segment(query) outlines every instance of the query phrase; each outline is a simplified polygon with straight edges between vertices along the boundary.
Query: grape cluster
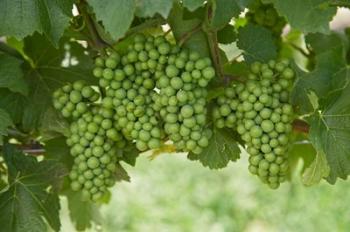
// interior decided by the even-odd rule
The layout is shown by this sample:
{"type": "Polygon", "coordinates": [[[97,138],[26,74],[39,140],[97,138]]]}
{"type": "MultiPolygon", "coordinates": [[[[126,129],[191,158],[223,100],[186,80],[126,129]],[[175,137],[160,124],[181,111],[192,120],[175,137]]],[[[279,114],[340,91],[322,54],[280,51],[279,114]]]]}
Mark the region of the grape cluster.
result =
{"type": "Polygon", "coordinates": [[[251,6],[248,11],[246,15],[246,17],[248,21],[267,28],[273,32],[276,36],[280,36],[283,29],[286,24],[286,20],[283,17],[279,16],[276,10],[273,5],[274,4],[267,4],[260,0],[256,0],[251,6]]]}
{"type": "Polygon", "coordinates": [[[207,92],[206,87],[211,79],[215,76],[215,72],[212,66],[210,58],[201,58],[197,52],[191,52],[187,50],[182,51],[169,55],[168,62],[164,72],[159,78],[156,85],[160,92],[156,96],[155,101],[155,105],[164,121],[164,128],[166,133],[179,150],[190,151],[199,155],[208,144],[210,133],[205,133],[206,115],[207,114],[206,101],[207,92]]]}
{"type": "Polygon", "coordinates": [[[176,146],[180,150],[201,153],[202,149],[208,145],[208,138],[207,133],[202,133],[206,120],[206,87],[215,74],[209,58],[203,58],[196,52],[191,52],[171,44],[162,36],[157,37],[137,35],[128,49],[125,55],[121,56],[114,52],[106,58],[96,58],[94,74],[99,80],[99,85],[106,89],[106,97],[102,99],[102,106],[116,110],[116,127],[120,129],[126,138],[135,142],[138,149],[142,151],[159,148],[166,135],[176,146]]]}
{"type": "Polygon", "coordinates": [[[289,99],[289,92],[294,76],[294,72],[289,66],[289,62],[284,60],[280,62],[271,61],[267,64],[255,63],[252,65],[249,80],[245,83],[234,84],[226,89],[223,95],[218,97],[216,106],[213,110],[213,117],[215,125],[220,128],[226,127],[235,128],[247,145],[247,150],[250,155],[249,162],[249,171],[253,174],[258,175],[261,180],[272,188],[277,188],[281,182],[285,181],[285,176],[288,169],[288,164],[286,155],[289,141],[289,135],[292,129],[291,123],[293,118],[293,111],[292,106],[288,103],[289,99]]]}
{"type": "Polygon", "coordinates": [[[106,96],[102,101],[102,106],[116,110],[115,121],[116,119],[116,127],[120,129],[125,137],[136,142],[136,147],[141,151],[158,148],[161,146],[161,140],[164,136],[159,119],[159,115],[153,108],[153,96],[156,94],[155,89],[155,77],[159,71],[163,69],[163,65],[167,57],[160,58],[160,53],[157,46],[164,40],[164,37],[146,37],[142,35],[136,35],[133,42],[130,46],[126,54],[122,56],[117,55],[117,53],[113,53],[104,60],[100,57],[96,59],[96,67],[94,70],[94,75],[99,78],[99,85],[106,88],[106,96]]]}
{"type": "Polygon", "coordinates": [[[69,118],[71,117],[76,118],[80,117],[83,113],[87,112],[91,102],[94,102],[99,99],[99,94],[83,81],[77,81],[72,84],[68,84],[56,90],[53,95],[53,104],[56,109],[60,111],[63,117],[69,118]]]}
{"type": "Polygon", "coordinates": [[[71,188],[75,191],[82,190],[83,199],[90,199],[97,202],[107,192],[107,188],[113,186],[115,182],[115,176],[117,157],[126,144],[126,142],[118,131],[113,126],[113,121],[114,111],[112,110],[101,107],[95,107],[82,115],[79,119],[73,122],[70,127],[70,135],[67,139],[67,144],[71,147],[70,152],[74,159],[74,163],[69,176],[71,180],[71,188]]]}

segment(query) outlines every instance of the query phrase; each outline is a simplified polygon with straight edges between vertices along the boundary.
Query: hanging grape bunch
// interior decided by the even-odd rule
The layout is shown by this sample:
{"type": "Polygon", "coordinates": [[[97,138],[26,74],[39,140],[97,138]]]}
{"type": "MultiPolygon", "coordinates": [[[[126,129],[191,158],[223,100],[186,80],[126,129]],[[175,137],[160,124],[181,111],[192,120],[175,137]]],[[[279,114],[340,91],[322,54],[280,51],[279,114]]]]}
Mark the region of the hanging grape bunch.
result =
{"type": "Polygon", "coordinates": [[[283,17],[279,16],[276,10],[273,5],[273,4],[264,3],[264,1],[260,0],[256,0],[249,8],[249,10],[246,15],[248,22],[252,22],[252,23],[263,26],[272,31],[275,36],[280,36],[285,25],[286,25],[286,21],[283,17]]]}
{"type": "Polygon", "coordinates": [[[251,72],[246,83],[233,84],[225,89],[224,94],[216,99],[216,105],[213,110],[213,117],[215,125],[220,128],[226,127],[236,129],[246,143],[247,149],[250,156],[249,161],[249,171],[253,174],[258,176],[263,182],[268,184],[272,188],[277,188],[285,179],[286,174],[288,170],[287,153],[289,141],[289,137],[292,129],[293,111],[292,107],[289,103],[289,92],[294,76],[293,70],[288,66],[290,62],[286,61],[276,62],[271,60],[268,64],[254,63],[251,68],[251,72]]]}
{"type": "Polygon", "coordinates": [[[155,37],[140,35],[136,35],[126,54],[122,56],[112,52],[107,58],[98,57],[95,62],[96,66],[93,72],[99,80],[99,85],[106,89],[106,96],[102,101],[103,107],[116,109],[116,127],[120,129],[126,138],[135,142],[137,148],[142,151],[159,148],[167,136],[173,142],[179,151],[191,151],[199,154],[208,144],[208,133],[203,133],[206,120],[206,87],[215,74],[209,58],[202,58],[198,53],[183,49],[171,44],[162,36],[155,37]]]}

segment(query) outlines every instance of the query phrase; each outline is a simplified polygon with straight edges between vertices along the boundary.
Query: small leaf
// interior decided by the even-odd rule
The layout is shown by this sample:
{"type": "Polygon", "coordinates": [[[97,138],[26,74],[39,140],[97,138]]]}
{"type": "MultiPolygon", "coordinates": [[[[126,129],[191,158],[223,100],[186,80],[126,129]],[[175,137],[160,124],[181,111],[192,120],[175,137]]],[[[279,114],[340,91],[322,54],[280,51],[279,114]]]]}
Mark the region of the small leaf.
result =
{"type": "Polygon", "coordinates": [[[59,114],[57,112],[52,106],[52,108],[50,107],[44,114],[41,123],[40,129],[39,129],[41,136],[41,140],[43,141],[55,138],[55,137],[59,137],[63,135],[67,136],[70,133],[69,128],[69,123],[59,114]]]}
{"type": "Polygon", "coordinates": [[[0,53],[0,88],[4,87],[14,92],[17,92],[27,96],[28,92],[28,87],[26,83],[23,78],[23,73],[21,69],[22,61],[18,59],[8,55],[0,53]]]}
{"type": "Polygon", "coordinates": [[[85,230],[91,227],[92,226],[92,222],[99,224],[101,223],[101,216],[97,205],[89,201],[82,201],[82,199],[81,192],[75,192],[71,190],[69,190],[64,194],[67,196],[68,202],[68,207],[70,212],[69,214],[77,230],[85,230]]]}
{"type": "Polygon", "coordinates": [[[309,186],[317,184],[324,178],[326,178],[329,174],[330,169],[327,162],[325,155],[323,152],[318,152],[314,160],[311,164],[305,171],[302,178],[302,182],[307,186],[309,186]]]}
{"type": "Polygon", "coordinates": [[[211,169],[218,169],[226,167],[230,161],[235,161],[240,158],[240,150],[237,143],[233,137],[231,131],[224,129],[214,129],[213,134],[210,140],[208,147],[205,148],[201,154],[197,155],[197,159],[205,166],[209,167],[211,169]]]}
{"type": "Polygon", "coordinates": [[[136,147],[134,144],[129,144],[127,147],[123,148],[122,154],[122,158],[119,159],[127,163],[132,166],[135,166],[137,157],[139,156],[140,152],[136,147]]]}
{"type": "Polygon", "coordinates": [[[329,33],[329,23],[332,19],[336,12],[336,7],[328,7],[329,5],[326,0],[272,0],[279,14],[286,17],[287,21],[290,23],[291,27],[298,29],[306,33],[316,33],[314,32],[329,33]]]}
{"type": "Polygon", "coordinates": [[[165,18],[167,18],[171,9],[173,4],[173,0],[136,0],[136,15],[140,17],[152,17],[157,13],[158,13],[165,18]]]}
{"type": "Polygon", "coordinates": [[[249,24],[244,27],[239,29],[238,40],[237,44],[240,49],[244,50],[244,57],[247,62],[250,63],[255,61],[266,62],[272,59],[276,59],[277,55],[277,49],[274,38],[271,32],[263,27],[253,24],[249,24]]]}
{"type": "Polygon", "coordinates": [[[131,182],[130,181],[130,177],[125,169],[118,163],[116,166],[116,173],[115,171],[116,181],[120,182],[123,181],[131,182]]]}
{"type": "Polygon", "coordinates": [[[33,231],[46,231],[46,220],[55,231],[59,231],[60,227],[59,212],[59,208],[57,194],[49,190],[49,186],[54,186],[61,181],[62,177],[66,174],[66,170],[56,162],[46,161],[39,162],[33,157],[26,156],[12,145],[6,144],[4,147],[4,157],[8,170],[8,174],[9,188],[0,194],[0,218],[1,230],[6,231],[28,231],[28,228],[33,231]]]}
{"type": "Polygon", "coordinates": [[[96,15],[97,19],[101,21],[105,28],[112,36],[116,40],[124,36],[124,35],[129,28],[131,24],[134,17],[135,5],[134,0],[116,0],[112,1],[108,0],[88,0],[88,2],[92,7],[96,15]]]}
{"type": "Polygon", "coordinates": [[[13,122],[8,113],[4,110],[0,108],[0,145],[3,145],[3,136],[7,136],[7,128],[11,126],[13,126],[13,122]]]}

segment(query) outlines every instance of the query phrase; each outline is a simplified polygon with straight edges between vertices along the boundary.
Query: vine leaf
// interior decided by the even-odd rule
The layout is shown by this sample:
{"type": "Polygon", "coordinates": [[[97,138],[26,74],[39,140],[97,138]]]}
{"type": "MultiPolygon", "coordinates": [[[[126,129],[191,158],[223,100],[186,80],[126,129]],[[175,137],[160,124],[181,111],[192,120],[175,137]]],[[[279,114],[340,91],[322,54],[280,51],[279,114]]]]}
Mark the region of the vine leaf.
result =
{"type": "Polygon", "coordinates": [[[183,0],[183,6],[187,8],[188,10],[193,11],[194,11],[200,7],[204,4],[204,0],[183,0]]]}
{"type": "Polygon", "coordinates": [[[201,154],[197,155],[190,153],[189,155],[189,159],[194,160],[199,160],[203,165],[212,169],[218,169],[226,167],[230,161],[235,161],[240,158],[240,150],[237,142],[234,138],[229,130],[223,129],[214,129],[212,137],[210,139],[209,145],[204,150],[201,154]]]}
{"type": "Polygon", "coordinates": [[[250,63],[255,61],[266,62],[277,57],[277,47],[275,41],[271,32],[263,27],[253,24],[249,24],[239,30],[238,37],[238,42],[237,44],[240,49],[244,50],[244,57],[247,62],[250,63]]]}
{"type": "Polygon", "coordinates": [[[28,97],[24,102],[23,115],[22,119],[23,129],[26,131],[39,127],[45,114],[51,108],[51,96],[54,90],[69,82],[73,82],[77,80],[86,80],[89,84],[94,84],[96,80],[91,73],[91,67],[93,66],[93,62],[91,58],[84,54],[85,50],[81,45],[75,42],[70,42],[62,39],[59,48],[57,49],[50,44],[48,40],[36,33],[33,37],[27,37],[24,41],[24,52],[31,61],[23,66],[25,79],[28,81],[29,91],[28,97]]]}
{"type": "Polygon", "coordinates": [[[291,26],[292,27],[300,30],[306,33],[316,33],[314,32],[329,33],[329,23],[335,14],[336,12],[336,7],[329,7],[329,1],[325,0],[272,0],[279,14],[286,17],[291,26]]]}
{"type": "Polygon", "coordinates": [[[58,137],[45,141],[45,159],[48,160],[52,160],[58,162],[59,162],[65,166],[70,171],[73,164],[73,158],[70,153],[70,148],[67,146],[65,137],[61,136],[62,137],[58,137]]]}
{"type": "Polygon", "coordinates": [[[65,0],[55,1],[47,0],[35,1],[19,0],[15,1],[11,0],[0,0],[0,21],[2,22],[0,26],[0,35],[13,36],[18,39],[22,39],[29,35],[32,35],[35,31],[45,35],[56,47],[65,29],[69,25],[69,21],[72,15],[73,0],[65,0]]]}
{"type": "MultiPolygon", "coordinates": [[[[190,20],[183,20],[184,11],[182,7],[177,3],[175,3],[170,13],[168,18],[168,22],[177,41],[179,41],[189,33],[195,29],[200,25],[202,21],[200,19],[194,18],[190,20]]],[[[199,52],[203,56],[209,56],[209,52],[208,47],[207,38],[205,34],[201,29],[188,38],[183,45],[183,46],[195,51],[199,52]]]]}
{"type": "Polygon", "coordinates": [[[3,145],[3,136],[6,136],[7,134],[7,128],[14,125],[12,120],[9,114],[4,110],[0,108],[0,145],[3,145]]]}
{"type": "Polygon", "coordinates": [[[23,78],[23,73],[21,69],[22,61],[18,59],[8,55],[0,53],[0,87],[3,88],[7,88],[12,91],[20,93],[24,95],[28,95],[28,87],[26,83],[23,78]]]}
{"type": "Polygon", "coordinates": [[[310,91],[314,92],[319,99],[321,99],[327,96],[329,92],[343,88],[349,81],[350,75],[349,68],[347,68],[346,56],[347,44],[342,37],[336,34],[324,35],[318,33],[316,34],[311,34],[306,37],[306,42],[315,54],[316,65],[314,70],[308,73],[299,71],[298,77],[291,95],[292,104],[296,106],[300,113],[304,114],[309,113],[314,111],[313,107],[309,99],[310,91]]]}
{"type": "Polygon", "coordinates": [[[350,106],[349,102],[350,96],[350,84],[345,89],[336,91],[327,98],[320,106],[321,108],[317,111],[309,118],[310,128],[309,139],[313,144],[318,153],[325,154],[330,170],[327,180],[331,183],[335,183],[337,178],[341,178],[346,179],[350,172],[350,116],[350,106]]]}
{"type": "Polygon", "coordinates": [[[47,231],[46,220],[55,231],[59,231],[60,227],[59,212],[59,202],[57,194],[48,188],[51,186],[55,188],[59,184],[62,177],[66,174],[66,170],[62,166],[55,162],[49,161],[44,161],[38,162],[35,157],[26,156],[12,145],[6,144],[3,151],[5,162],[8,168],[9,175],[8,179],[9,185],[8,189],[0,194],[0,222],[2,231],[28,231],[28,228],[33,231],[47,231]]]}
{"type": "Polygon", "coordinates": [[[101,221],[101,217],[97,205],[93,203],[87,201],[83,201],[82,199],[81,192],[75,192],[71,190],[67,190],[65,193],[66,197],[67,195],[68,202],[68,206],[70,213],[70,217],[72,220],[77,230],[81,231],[91,227],[92,226],[92,222],[98,223],[98,225],[101,221]]]}
{"type": "Polygon", "coordinates": [[[112,37],[116,40],[122,37],[126,33],[130,26],[134,17],[134,14],[136,5],[134,0],[116,0],[112,1],[108,0],[89,0],[88,2],[90,6],[92,6],[98,20],[102,21],[102,23],[105,27],[106,31],[110,33],[112,37]]]}
{"type": "Polygon", "coordinates": [[[214,7],[213,16],[211,22],[211,26],[214,28],[219,29],[223,27],[228,23],[230,22],[233,17],[237,17],[240,13],[241,9],[236,0],[218,0],[214,1],[214,7]]]}
{"type": "Polygon", "coordinates": [[[152,17],[157,13],[158,13],[165,18],[167,18],[171,9],[173,5],[173,1],[171,0],[136,0],[136,15],[140,17],[152,17]]]}
{"type": "Polygon", "coordinates": [[[302,179],[303,184],[307,186],[309,186],[317,184],[324,178],[328,177],[330,170],[330,169],[327,162],[325,154],[322,151],[317,153],[315,158],[314,160],[308,168],[306,168],[303,174],[302,179]]]}

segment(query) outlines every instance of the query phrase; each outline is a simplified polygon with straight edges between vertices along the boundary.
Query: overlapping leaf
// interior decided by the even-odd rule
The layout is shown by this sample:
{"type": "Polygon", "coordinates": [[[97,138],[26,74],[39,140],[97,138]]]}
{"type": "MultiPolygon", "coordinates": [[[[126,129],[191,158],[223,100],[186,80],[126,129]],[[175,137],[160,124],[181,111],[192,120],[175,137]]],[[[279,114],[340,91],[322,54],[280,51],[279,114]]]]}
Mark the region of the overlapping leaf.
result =
{"type": "Polygon", "coordinates": [[[112,1],[108,0],[89,0],[88,2],[92,7],[95,13],[98,20],[102,22],[107,32],[109,32],[113,38],[116,40],[122,37],[126,32],[129,28],[131,24],[134,17],[134,13],[135,11],[136,5],[134,0],[116,0],[112,1]]]}
{"type": "Polygon", "coordinates": [[[25,78],[28,82],[29,88],[29,93],[28,97],[25,101],[23,112],[22,122],[24,130],[30,130],[39,127],[45,114],[51,105],[51,96],[54,90],[63,85],[69,82],[73,82],[77,80],[85,80],[90,83],[94,83],[95,79],[92,77],[91,68],[93,64],[92,59],[84,53],[85,49],[77,43],[73,42],[62,41],[59,49],[54,48],[45,38],[37,34],[32,37],[26,38],[24,42],[24,51],[31,60],[31,66],[27,63],[24,67],[24,74],[25,78]]]}
{"type": "Polygon", "coordinates": [[[73,6],[73,0],[59,0],[61,1],[43,0],[35,1],[19,0],[15,1],[11,0],[0,0],[0,35],[13,36],[19,39],[21,39],[36,32],[44,34],[57,46],[60,39],[66,27],[68,26],[73,6]]]}
{"type": "Polygon", "coordinates": [[[0,108],[0,145],[4,144],[3,143],[3,136],[6,136],[7,134],[7,129],[9,126],[13,126],[13,122],[9,114],[4,110],[0,108]]]}
{"type": "Polygon", "coordinates": [[[159,14],[165,18],[167,18],[168,15],[171,9],[173,4],[173,0],[136,0],[136,7],[137,5],[136,12],[137,16],[144,17],[152,17],[156,14],[158,13],[159,14]]]}
{"type": "Polygon", "coordinates": [[[336,12],[336,7],[329,7],[329,0],[272,0],[279,14],[286,17],[291,26],[302,31],[306,33],[313,33],[318,32],[325,33],[329,32],[329,23],[336,12]]]}
{"type": "Polygon", "coordinates": [[[349,82],[350,74],[348,66],[347,68],[346,56],[347,46],[346,41],[344,41],[342,37],[334,33],[330,35],[315,34],[311,34],[306,37],[306,42],[312,50],[315,55],[316,66],[313,71],[306,73],[300,72],[293,91],[292,94],[292,102],[301,113],[313,112],[313,108],[308,98],[308,94],[312,91],[320,98],[326,97],[329,92],[334,90],[343,88],[349,82]]]}
{"type": "Polygon", "coordinates": [[[46,161],[39,162],[33,157],[26,156],[12,145],[7,144],[4,148],[4,157],[9,173],[9,188],[4,192],[0,194],[0,222],[2,231],[24,232],[29,230],[34,231],[46,231],[46,220],[54,230],[58,231],[60,227],[59,214],[59,205],[58,196],[54,193],[48,190],[48,186],[54,186],[58,184],[61,178],[66,172],[64,168],[56,162],[46,161]]]}
{"type": "Polygon", "coordinates": [[[0,53],[0,88],[7,88],[12,91],[20,93],[24,95],[27,95],[28,91],[28,87],[26,82],[24,81],[23,77],[23,73],[21,69],[22,61],[18,59],[8,55],[0,53]]]}
{"type": "Polygon", "coordinates": [[[276,44],[271,32],[265,28],[257,25],[249,24],[239,30],[238,38],[238,42],[237,44],[240,49],[244,50],[244,57],[247,62],[251,62],[255,61],[266,62],[271,59],[275,59],[277,55],[277,48],[276,44]]]}

